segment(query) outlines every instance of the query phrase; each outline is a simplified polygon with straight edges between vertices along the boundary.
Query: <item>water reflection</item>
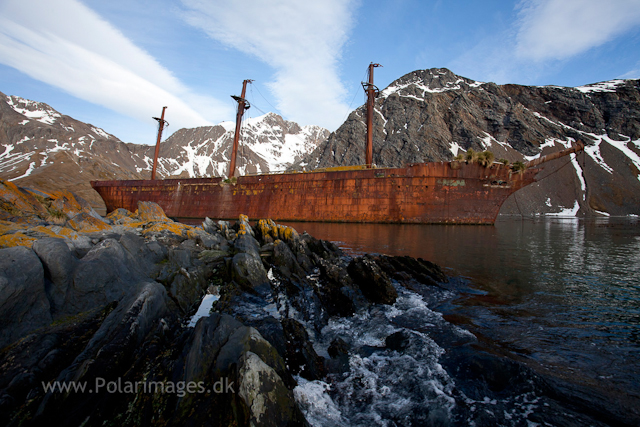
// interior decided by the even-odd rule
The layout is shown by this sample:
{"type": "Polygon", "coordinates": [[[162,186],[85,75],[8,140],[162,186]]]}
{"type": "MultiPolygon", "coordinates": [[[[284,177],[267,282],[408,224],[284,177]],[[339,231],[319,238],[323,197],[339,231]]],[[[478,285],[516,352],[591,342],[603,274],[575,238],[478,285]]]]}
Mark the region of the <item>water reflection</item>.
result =
{"type": "Polygon", "coordinates": [[[640,341],[640,228],[637,220],[609,219],[588,221],[573,219],[542,219],[538,220],[502,220],[491,226],[345,224],[311,223],[288,223],[300,232],[305,231],[316,237],[338,242],[347,251],[355,255],[370,252],[421,257],[437,263],[447,269],[449,274],[467,277],[471,286],[483,291],[467,294],[455,302],[454,315],[467,315],[473,329],[541,366],[594,383],[605,377],[609,385],[639,394],[640,363],[637,357],[640,341]]]}

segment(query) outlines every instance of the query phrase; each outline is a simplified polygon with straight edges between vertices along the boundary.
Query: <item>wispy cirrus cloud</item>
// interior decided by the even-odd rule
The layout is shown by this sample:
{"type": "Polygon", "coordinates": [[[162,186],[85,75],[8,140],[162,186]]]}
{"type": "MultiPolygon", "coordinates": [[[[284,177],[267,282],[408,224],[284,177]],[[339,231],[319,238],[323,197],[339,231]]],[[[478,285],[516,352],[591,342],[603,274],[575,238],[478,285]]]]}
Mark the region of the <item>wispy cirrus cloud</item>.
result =
{"type": "Polygon", "coordinates": [[[520,3],[519,26],[516,41],[516,54],[521,58],[539,61],[565,59],[602,45],[640,25],[640,0],[609,0],[605,2],[598,0],[528,0],[520,3]]]}
{"type": "MultiPolygon", "coordinates": [[[[523,0],[515,5],[513,21],[502,28],[495,27],[484,37],[476,41],[473,47],[462,52],[447,65],[466,76],[485,81],[493,81],[499,83],[511,83],[534,84],[546,75],[556,74],[565,67],[571,67],[571,61],[580,54],[625,36],[640,25],[640,0],[611,0],[605,3],[595,0],[523,0]]],[[[637,69],[624,74],[629,78],[637,77],[637,69]]],[[[621,52],[623,54],[638,57],[638,52],[621,52]]]]}
{"type": "MultiPolygon", "coordinates": [[[[302,1],[292,0],[281,0],[266,2],[258,0],[248,0],[240,2],[232,2],[220,0],[183,0],[186,21],[225,45],[254,56],[275,69],[275,80],[267,83],[276,98],[280,111],[289,118],[304,124],[318,124],[332,129],[337,127],[343,120],[348,107],[342,101],[346,91],[338,76],[338,65],[343,46],[353,25],[352,18],[353,0],[302,1]]],[[[252,76],[238,76],[245,79],[252,76]]]]}
{"type": "Polygon", "coordinates": [[[4,0],[0,5],[0,62],[17,69],[33,78],[62,89],[79,98],[108,108],[122,114],[142,120],[148,120],[151,115],[156,115],[162,106],[170,105],[172,126],[189,127],[210,124],[208,117],[224,117],[230,115],[229,106],[210,98],[203,97],[193,93],[150,55],[128,39],[119,31],[93,11],[77,0],[4,0]]]}

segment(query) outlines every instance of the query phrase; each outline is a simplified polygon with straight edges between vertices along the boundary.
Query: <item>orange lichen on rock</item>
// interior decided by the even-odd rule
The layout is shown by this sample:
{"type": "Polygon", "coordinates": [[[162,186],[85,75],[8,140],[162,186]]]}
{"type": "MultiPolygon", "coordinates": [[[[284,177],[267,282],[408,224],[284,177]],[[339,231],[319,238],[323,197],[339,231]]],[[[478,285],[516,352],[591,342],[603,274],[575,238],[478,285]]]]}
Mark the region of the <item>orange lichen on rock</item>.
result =
{"type": "Polygon", "coordinates": [[[74,194],[68,191],[65,190],[61,191],[57,191],[52,194],[54,199],[51,204],[51,208],[63,213],[70,219],[82,212],[88,212],[91,208],[87,209],[87,206],[83,206],[81,202],[77,200],[74,194]]]}
{"type": "Polygon", "coordinates": [[[279,238],[278,237],[278,230],[277,226],[273,220],[269,219],[260,219],[258,222],[257,227],[260,232],[262,236],[270,236],[275,239],[279,238]]]}
{"type": "Polygon", "coordinates": [[[118,208],[107,215],[106,218],[116,223],[124,223],[134,221],[138,218],[134,216],[134,214],[127,210],[123,208],[118,208]]]}
{"type": "Polygon", "coordinates": [[[47,210],[39,201],[35,196],[28,192],[22,190],[13,183],[8,181],[0,180],[0,210],[2,210],[13,216],[34,216],[44,217],[48,214],[47,210]]]}
{"type": "Polygon", "coordinates": [[[0,235],[2,235],[17,231],[23,228],[13,222],[0,220],[0,235]]]}
{"type": "Polygon", "coordinates": [[[279,238],[284,241],[289,243],[296,239],[299,235],[297,231],[293,228],[288,226],[281,225],[277,225],[278,235],[279,238]]]}
{"type": "Polygon", "coordinates": [[[106,218],[114,223],[113,224],[126,226],[132,228],[137,228],[145,226],[148,222],[142,220],[134,213],[122,208],[120,208],[115,210],[108,214],[106,218]]]}
{"type": "Polygon", "coordinates": [[[3,248],[19,246],[23,246],[31,248],[33,244],[38,238],[28,236],[21,232],[14,232],[16,233],[7,234],[0,236],[0,248],[3,248]]]}
{"type": "Polygon", "coordinates": [[[68,221],[66,225],[79,232],[89,232],[106,231],[111,229],[111,227],[103,221],[88,214],[84,212],[78,214],[68,221]]]}
{"type": "Polygon", "coordinates": [[[288,226],[277,224],[271,219],[262,219],[258,221],[257,227],[260,232],[262,236],[270,236],[274,240],[282,240],[289,243],[297,239],[299,235],[297,231],[293,228],[288,226]]]}
{"type": "Polygon", "coordinates": [[[162,208],[157,204],[153,202],[149,202],[139,201],[138,204],[137,216],[144,221],[171,221],[165,214],[162,208]]]}
{"type": "Polygon", "coordinates": [[[61,238],[61,236],[52,229],[52,226],[48,226],[38,225],[27,230],[30,236],[38,238],[43,237],[48,237],[61,238]]]}
{"type": "Polygon", "coordinates": [[[143,231],[143,235],[147,235],[152,233],[165,232],[169,232],[176,235],[182,236],[183,234],[188,232],[191,227],[187,225],[174,222],[169,220],[167,221],[154,223],[143,231]]]}

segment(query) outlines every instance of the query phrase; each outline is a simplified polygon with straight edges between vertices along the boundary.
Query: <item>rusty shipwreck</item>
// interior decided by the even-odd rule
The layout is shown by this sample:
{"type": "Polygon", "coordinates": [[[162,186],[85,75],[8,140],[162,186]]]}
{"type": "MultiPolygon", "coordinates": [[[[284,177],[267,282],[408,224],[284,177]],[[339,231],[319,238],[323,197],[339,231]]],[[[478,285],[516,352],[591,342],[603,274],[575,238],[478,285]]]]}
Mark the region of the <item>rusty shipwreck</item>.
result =
{"type": "MultiPolygon", "coordinates": [[[[235,165],[242,115],[249,105],[245,98],[247,79],[243,83],[242,96],[233,98],[239,103],[228,178],[155,179],[156,158],[150,180],[91,181],[91,185],[104,200],[108,213],[120,207],[135,212],[138,201],[153,201],[160,205],[168,216],[179,219],[200,219],[206,217],[221,219],[236,219],[242,213],[252,219],[269,218],[280,221],[322,221],[341,222],[493,224],[502,205],[511,194],[535,181],[542,163],[580,151],[583,147],[581,143],[526,163],[524,170],[515,171],[511,166],[499,163],[483,166],[478,163],[461,161],[420,163],[398,168],[375,168],[372,163],[372,120],[374,100],[378,92],[373,83],[373,69],[379,64],[370,64],[368,81],[362,83],[367,96],[367,124],[366,165],[323,169],[314,171],[256,175],[235,177],[235,165]]],[[[162,121],[155,153],[157,159],[162,121]]]]}

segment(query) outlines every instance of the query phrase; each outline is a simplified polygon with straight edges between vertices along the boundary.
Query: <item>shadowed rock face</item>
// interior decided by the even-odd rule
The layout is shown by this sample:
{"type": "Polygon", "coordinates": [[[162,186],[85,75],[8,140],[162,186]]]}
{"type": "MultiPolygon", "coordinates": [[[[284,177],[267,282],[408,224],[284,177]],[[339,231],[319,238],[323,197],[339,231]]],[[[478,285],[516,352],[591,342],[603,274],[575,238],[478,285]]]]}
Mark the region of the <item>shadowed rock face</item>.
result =
{"type": "MultiPolygon", "coordinates": [[[[141,203],[135,213],[118,209],[103,220],[104,231],[78,232],[68,226],[72,219],[96,218],[89,212],[62,211],[57,226],[47,222],[52,200],[33,198],[40,208],[22,202],[23,189],[3,197],[0,239],[0,317],[3,327],[0,336],[0,417],[7,425],[158,425],[177,426],[190,425],[287,426],[326,425],[360,424],[374,407],[377,420],[404,420],[408,425],[453,424],[470,420],[484,426],[512,419],[521,402],[509,408],[500,400],[493,415],[469,406],[469,399],[487,405],[497,398],[538,393],[550,409],[534,414],[536,422],[563,425],[595,425],[597,420],[626,421],[639,419],[634,411],[562,383],[548,382],[520,363],[474,349],[482,343],[427,308],[425,302],[456,291],[438,266],[420,258],[379,256],[348,257],[335,245],[263,219],[254,228],[244,215],[234,224],[206,220],[200,228],[170,221],[157,205],[141,203]],[[191,318],[205,293],[219,297],[207,314],[192,323],[191,318]],[[44,389],[55,382],[86,387],[85,392],[44,389]],[[3,237],[20,233],[31,239],[13,240],[3,237]],[[449,344],[445,353],[434,341],[449,344]]],[[[68,195],[64,206],[83,205],[74,195],[68,195]]]]}
{"type": "Polygon", "coordinates": [[[45,421],[59,425],[154,424],[161,420],[163,425],[308,425],[293,393],[297,375],[307,380],[324,380],[328,372],[348,369],[348,348],[344,348],[340,362],[330,362],[316,353],[308,327],[319,332],[333,315],[344,316],[380,303],[392,303],[395,298],[378,298],[396,292],[375,258],[367,257],[351,262],[360,267],[349,273],[349,260],[336,246],[265,219],[254,229],[245,215],[234,224],[206,220],[200,228],[172,222],[156,204],[141,202],[135,214],[121,209],[102,219],[79,197],[71,193],[50,194],[29,191],[3,184],[0,237],[0,315],[3,327],[0,336],[0,356],[3,368],[0,378],[0,416],[11,425],[39,425],[45,421]],[[211,312],[192,327],[185,326],[206,292],[216,292],[221,297],[211,312]],[[63,392],[44,388],[56,381],[66,384],[84,384],[86,391],[63,392]],[[20,240],[6,238],[20,232],[26,237],[20,240]]]}
{"type": "MultiPolygon", "coordinates": [[[[380,167],[401,167],[409,163],[440,161],[450,161],[458,154],[468,150],[493,152],[496,160],[503,158],[512,162],[562,149],[572,141],[581,140],[587,144],[586,155],[579,155],[577,164],[567,166],[568,159],[560,159],[546,165],[540,175],[541,181],[520,191],[508,200],[501,212],[505,214],[546,214],[572,208],[577,201],[581,215],[594,214],[596,210],[616,215],[640,214],[640,80],[621,80],[575,88],[551,86],[537,87],[476,82],[441,67],[411,72],[390,84],[376,100],[373,121],[373,162],[380,167]]],[[[360,165],[365,163],[366,107],[361,106],[323,143],[294,168],[309,168],[360,165]]]]}

